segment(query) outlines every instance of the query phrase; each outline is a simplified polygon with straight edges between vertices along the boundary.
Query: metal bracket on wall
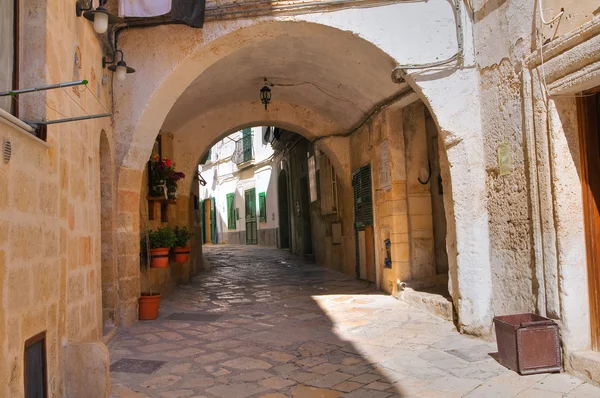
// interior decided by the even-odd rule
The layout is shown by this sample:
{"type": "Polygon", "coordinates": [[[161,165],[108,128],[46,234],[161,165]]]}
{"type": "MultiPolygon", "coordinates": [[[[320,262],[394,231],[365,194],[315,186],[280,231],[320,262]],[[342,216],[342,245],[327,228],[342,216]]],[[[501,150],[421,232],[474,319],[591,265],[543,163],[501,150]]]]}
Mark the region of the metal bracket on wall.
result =
{"type": "MultiPolygon", "coordinates": [[[[16,95],[49,90],[60,88],[71,87],[82,85],[87,86],[89,80],[78,80],[74,81],[47,85],[37,87],[6,91],[0,92],[0,97],[10,96],[16,99],[16,95]]],[[[32,127],[36,128],[41,125],[46,125],[85,120],[107,117],[112,116],[112,113],[106,112],[108,113],[89,115],[52,120],[32,121],[23,121],[32,127]]]]}

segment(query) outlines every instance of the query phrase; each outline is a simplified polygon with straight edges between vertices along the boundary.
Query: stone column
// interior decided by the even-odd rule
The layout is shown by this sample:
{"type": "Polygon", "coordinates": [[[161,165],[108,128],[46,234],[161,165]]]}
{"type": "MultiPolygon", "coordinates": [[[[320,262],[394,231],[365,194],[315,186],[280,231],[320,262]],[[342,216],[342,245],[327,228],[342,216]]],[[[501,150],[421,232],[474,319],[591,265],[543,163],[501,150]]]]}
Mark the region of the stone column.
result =
{"type": "Polygon", "coordinates": [[[119,317],[121,325],[128,326],[134,323],[138,317],[137,308],[140,289],[140,259],[139,255],[140,247],[140,190],[143,171],[120,166],[119,172],[117,198],[117,219],[115,237],[117,244],[117,276],[119,303],[119,317]]]}
{"type": "Polygon", "coordinates": [[[428,106],[440,132],[440,164],[443,183],[445,212],[447,223],[447,248],[449,268],[449,288],[458,316],[458,327],[461,332],[476,335],[490,335],[492,320],[492,289],[490,251],[490,238],[487,203],[486,177],[481,119],[481,112],[478,71],[474,68],[464,68],[440,73],[437,79],[429,79],[427,74],[408,75],[407,80],[428,106]]]}

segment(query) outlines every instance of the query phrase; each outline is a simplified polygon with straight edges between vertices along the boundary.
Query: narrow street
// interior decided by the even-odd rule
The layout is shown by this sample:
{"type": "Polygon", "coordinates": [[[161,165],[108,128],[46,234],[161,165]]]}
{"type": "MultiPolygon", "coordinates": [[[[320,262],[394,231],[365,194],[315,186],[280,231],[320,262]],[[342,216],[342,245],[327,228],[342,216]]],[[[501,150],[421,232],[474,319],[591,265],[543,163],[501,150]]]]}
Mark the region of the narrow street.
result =
{"type": "Polygon", "coordinates": [[[210,246],[202,248],[213,270],[197,275],[190,285],[179,287],[169,298],[162,301],[159,320],[139,322],[131,329],[121,328],[110,344],[112,397],[214,397],[231,398],[254,397],[419,397],[599,397],[600,389],[565,374],[521,376],[502,367],[494,358],[495,344],[459,335],[451,324],[375,290],[366,284],[306,262],[284,251],[253,246],[210,246]],[[143,363],[135,360],[161,361],[143,363]]]}

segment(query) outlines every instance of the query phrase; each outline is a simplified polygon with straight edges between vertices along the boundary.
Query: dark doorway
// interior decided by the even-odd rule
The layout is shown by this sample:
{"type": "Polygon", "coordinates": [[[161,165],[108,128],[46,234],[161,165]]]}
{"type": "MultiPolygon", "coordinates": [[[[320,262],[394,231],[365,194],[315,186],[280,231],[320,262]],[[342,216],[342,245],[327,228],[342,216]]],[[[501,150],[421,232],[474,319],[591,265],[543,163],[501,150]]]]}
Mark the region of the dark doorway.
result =
{"type": "Polygon", "coordinates": [[[290,249],[290,221],[289,206],[287,172],[281,169],[278,180],[278,197],[279,219],[280,248],[290,249]]]}
{"type": "Polygon", "coordinates": [[[579,118],[581,128],[580,135],[580,143],[582,170],[582,184],[588,268],[588,275],[591,325],[592,331],[592,346],[595,351],[600,350],[600,91],[600,87],[591,92],[589,96],[578,98],[579,118]]]}
{"type": "Polygon", "coordinates": [[[307,259],[311,259],[313,254],[312,239],[312,235],[310,213],[310,207],[309,188],[308,178],[306,175],[299,180],[300,188],[301,216],[303,231],[303,242],[304,254],[307,259]]]}

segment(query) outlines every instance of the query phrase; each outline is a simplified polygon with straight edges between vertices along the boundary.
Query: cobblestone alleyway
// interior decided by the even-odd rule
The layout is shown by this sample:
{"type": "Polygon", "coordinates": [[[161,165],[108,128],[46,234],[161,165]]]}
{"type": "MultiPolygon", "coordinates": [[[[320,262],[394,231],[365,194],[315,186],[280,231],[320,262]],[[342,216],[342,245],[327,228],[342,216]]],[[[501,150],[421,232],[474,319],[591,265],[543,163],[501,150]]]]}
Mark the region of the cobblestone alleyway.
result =
{"type": "Polygon", "coordinates": [[[502,367],[488,354],[496,352],[496,345],[458,334],[452,324],[383,294],[364,284],[341,274],[310,264],[281,250],[247,246],[210,246],[204,248],[204,254],[213,267],[210,272],[199,274],[190,285],[182,286],[162,303],[159,320],[138,322],[133,328],[120,330],[110,344],[112,388],[112,397],[220,397],[224,398],[267,397],[415,397],[599,397],[600,389],[565,374],[520,376],[502,367]],[[162,361],[142,363],[130,360],[162,361]],[[141,373],[123,372],[132,369],[141,373]]]}

